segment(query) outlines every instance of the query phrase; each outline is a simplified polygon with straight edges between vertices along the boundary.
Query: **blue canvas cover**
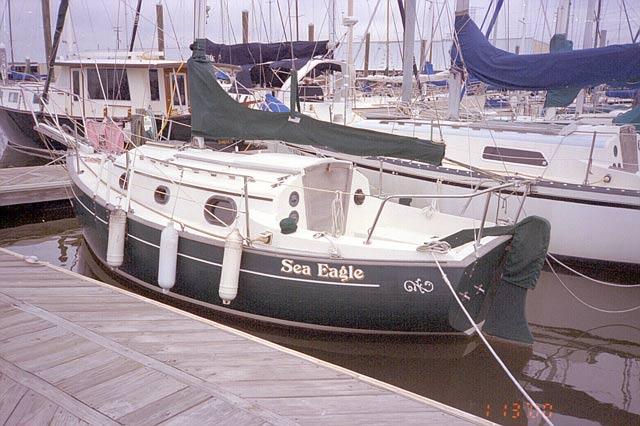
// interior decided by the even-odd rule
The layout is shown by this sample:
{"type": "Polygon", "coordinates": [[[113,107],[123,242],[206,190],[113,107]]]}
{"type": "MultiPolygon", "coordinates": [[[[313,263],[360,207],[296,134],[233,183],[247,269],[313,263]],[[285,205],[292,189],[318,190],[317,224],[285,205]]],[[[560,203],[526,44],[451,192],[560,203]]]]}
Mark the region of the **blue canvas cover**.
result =
{"type": "Polygon", "coordinates": [[[638,89],[623,89],[621,90],[608,90],[605,92],[605,96],[609,97],[625,99],[633,99],[636,95],[636,93],[640,90],[638,89]]]}
{"type": "Polygon", "coordinates": [[[454,43],[451,52],[451,57],[454,63],[467,69],[470,74],[488,84],[503,88],[517,90],[548,90],[572,87],[584,87],[616,82],[627,83],[640,81],[640,44],[613,45],[601,48],[545,54],[517,55],[499,49],[491,45],[468,15],[456,16],[455,25],[456,35],[460,52],[454,43]]]}
{"type": "Polygon", "coordinates": [[[261,105],[261,111],[278,112],[290,112],[290,110],[287,106],[274,96],[270,94],[266,94],[263,102],[261,105]]]}
{"type": "Polygon", "coordinates": [[[206,54],[212,56],[216,62],[238,65],[257,64],[287,59],[296,58],[310,58],[316,56],[331,56],[331,52],[328,40],[320,41],[304,41],[273,43],[251,43],[230,45],[214,43],[207,39],[206,50],[206,54]]]}

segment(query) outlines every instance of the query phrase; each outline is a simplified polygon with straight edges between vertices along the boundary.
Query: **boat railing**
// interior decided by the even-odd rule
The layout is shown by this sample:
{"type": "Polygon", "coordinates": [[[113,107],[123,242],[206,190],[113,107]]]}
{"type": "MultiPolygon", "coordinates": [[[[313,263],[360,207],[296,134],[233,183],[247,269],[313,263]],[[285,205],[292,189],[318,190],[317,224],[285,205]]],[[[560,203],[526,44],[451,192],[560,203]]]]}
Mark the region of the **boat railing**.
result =
{"type": "Polygon", "coordinates": [[[515,190],[524,187],[523,195],[515,220],[516,222],[522,211],[524,202],[529,191],[529,186],[535,181],[527,180],[513,181],[481,190],[472,192],[467,194],[393,194],[380,197],[382,201],[378,209],[372,224],[368,231],[365,244],[370,244],[372,236],[381,216],[382,212],[387,204],[390,200],[403,198],[420,199],[471,199],[486,195],[480,226],[477,233],[476,242],[476,247],[478,246],[483,234],[484,229],[492,195],[505,189],[510,188],[515,190]]]}

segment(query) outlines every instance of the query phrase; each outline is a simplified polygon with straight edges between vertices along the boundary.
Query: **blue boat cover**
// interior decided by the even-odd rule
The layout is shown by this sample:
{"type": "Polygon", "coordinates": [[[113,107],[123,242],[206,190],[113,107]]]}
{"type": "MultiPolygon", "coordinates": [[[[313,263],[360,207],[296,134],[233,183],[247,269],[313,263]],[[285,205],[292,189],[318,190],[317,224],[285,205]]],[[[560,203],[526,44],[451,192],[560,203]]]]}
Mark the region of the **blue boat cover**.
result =
{"type": "Polygon", "coordinates": [[[633,99],[635,97],[639,90],[637,89],[624,89],[620,90],[607,90],[604,94],[608,97],[627,99],[629,98],[633,99]]]}
{"type": "Polygon", "coordinates": [[[508,89],[519,90],[547,90],[572,87],[584,87],[616,82],[625,83],[640,81],[640,44],[613,45],[601,48],[544,54],[518,55],[501,50],[491,45],[473,21],[468,15],[456,16],[455,26],[460,53],[455,43],[451,50],[451,58],[456,65],[465,67],[471,75],[488,84],[508,89]]]}
{"type": "Polygon", "coordinates": [[[274,96],[270,94],[266,94],[263,102],[261,105],[261,111],[278,112],[290,112],[290,109],[282,102],[274,96]]]}

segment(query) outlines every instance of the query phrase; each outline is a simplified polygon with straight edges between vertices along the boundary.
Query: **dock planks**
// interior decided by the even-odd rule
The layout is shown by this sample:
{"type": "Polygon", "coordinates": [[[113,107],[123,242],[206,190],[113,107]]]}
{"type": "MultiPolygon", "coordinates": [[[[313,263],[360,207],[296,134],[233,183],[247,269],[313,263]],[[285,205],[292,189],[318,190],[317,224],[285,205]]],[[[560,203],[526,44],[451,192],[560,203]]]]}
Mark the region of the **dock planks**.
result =
{"type": "Polygon", "coordinates": [[[21,204],[29,204],[50,201],[56,201],[69,199],[69,190],[71,182],[65,168],[61,165],[49,165],[45,166],[24,167],[6,168],[0,168],[0,207],[21,204]]]}
{"type": "Polygon", "coordinates": [[[29,263],[19,255],[0,248],[0,424],[206,424],[288,425],[297,424],[437,424],[458,425],[491,423],[475,416],[218,324],[44,263],[29,263]]]}

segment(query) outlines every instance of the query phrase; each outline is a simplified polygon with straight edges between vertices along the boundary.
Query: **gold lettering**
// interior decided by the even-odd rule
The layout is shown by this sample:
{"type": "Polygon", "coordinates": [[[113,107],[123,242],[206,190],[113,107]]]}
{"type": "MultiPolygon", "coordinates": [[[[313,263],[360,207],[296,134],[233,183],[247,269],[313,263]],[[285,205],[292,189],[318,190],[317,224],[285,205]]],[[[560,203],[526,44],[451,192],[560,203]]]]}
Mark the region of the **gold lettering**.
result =
{"type": "Polygon", "coordinates": [[[281,273],[282,272],[287,273],[291,273],[293,270],[293,261],[288,259],[283,259],[281,263],[282,263],[281,273]]]}

